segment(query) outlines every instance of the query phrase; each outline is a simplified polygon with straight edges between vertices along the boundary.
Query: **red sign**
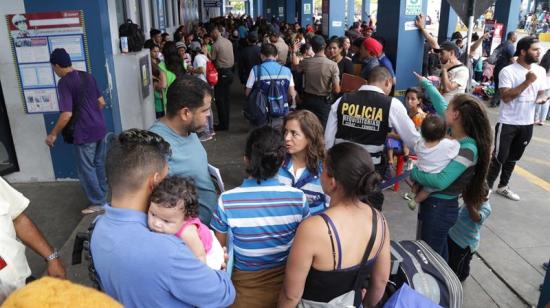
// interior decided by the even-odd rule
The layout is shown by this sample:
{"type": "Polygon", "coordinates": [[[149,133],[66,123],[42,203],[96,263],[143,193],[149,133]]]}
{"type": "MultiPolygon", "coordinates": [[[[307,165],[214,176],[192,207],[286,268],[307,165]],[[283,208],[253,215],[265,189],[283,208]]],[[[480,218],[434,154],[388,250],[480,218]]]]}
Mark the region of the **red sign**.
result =
{"type": "Polygon", "coordinates": [[[61,12],[33,13],[23,14],[13,14],[7,15],[9,31],[24,31],[33,30],[54,29],[76,27],[82,27],[83,23],[81,11],[63,11],[61,12]]]}

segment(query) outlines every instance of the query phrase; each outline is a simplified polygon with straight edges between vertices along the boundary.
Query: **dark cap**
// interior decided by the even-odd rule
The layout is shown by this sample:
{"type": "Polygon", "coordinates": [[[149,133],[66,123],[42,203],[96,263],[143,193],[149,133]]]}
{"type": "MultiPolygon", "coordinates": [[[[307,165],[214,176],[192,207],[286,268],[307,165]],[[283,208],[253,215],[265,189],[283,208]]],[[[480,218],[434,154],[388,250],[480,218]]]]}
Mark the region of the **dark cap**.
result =
{"type": "Polygon", "coordinates": [[[254,43],[258,41],[259,37],[258,39],[258,32],[254,31],[249,31],[251,32],[248,32],[247,36],[247,40],[254,43]]]}
{"type": "Polygon", "coordinates": [[[450,41],[446,41],[440,44],[439,43],[440,49],[434,49],[434,51],[438,53],[442,50],[450,51],[454,51],[455,55],[458,57],[460,53],[459,47],[454,43],[450,41]]]}
{"type": "Polygon", "coordinates": [[[528,37],[524,37],[517,42],[516,48],[514,56],[520,56],[520,51],[523,50],[528,50],[531,46],[531,45],[535,43],[539,43],[539,41],[536,37],[532,36],[526,36],[528,37]]]}
{"type": "Polygon", "coordinates": [[[320,35],[316,35],[311,38],[310,43],[314,52],[318,52],[323,49],[326,44],[325,39],[320,35]]]}
{"type": "Polygon", "coordinates": [[[274,27],[273,26],[269,33],[269,36],[278,36],[280,35],[280,31],[274,27]]]}
{"type": "Polygon", "coordinates": [[[72,64],[69,54],[67,53],[65,49],[61,48],[57,48],[51,53],[50,58],[50,62],[52,65],[56,65],[56,64],[63,68],[70,67],[72,64]]]}

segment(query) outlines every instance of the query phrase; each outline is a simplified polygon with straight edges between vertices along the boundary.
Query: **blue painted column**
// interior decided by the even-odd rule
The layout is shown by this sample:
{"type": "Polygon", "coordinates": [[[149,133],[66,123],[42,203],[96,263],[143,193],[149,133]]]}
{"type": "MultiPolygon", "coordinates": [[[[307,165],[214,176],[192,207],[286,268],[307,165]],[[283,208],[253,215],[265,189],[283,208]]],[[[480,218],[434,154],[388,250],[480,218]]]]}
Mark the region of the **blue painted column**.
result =
{"type": "Polygon", "coordinates": [[[302,27],[306,27],[308,24],[312,24],[313,0],[301,0],[300,3],[301,6],[300,11],[300,22],[302,27]]]}
{"type": "Polygon", "coordinates": [[[296,1],[294,0],[286,0],[285,14],[286,22],[294,24],[296,21],[296,12],[297,10],[296,5],[296,1]]]}
{"type": "Polygon", "coordinates": [[[441,3],[440,12],[439,31],[438,40],[440,43],[444,41],[449,40],[452,35],[455,31],[458,20],[458,16],[455,11],[446,0],[442,0],[441,3]]]}
{"type": "Polygon", "coordinates": [[[258,17],[259,16],[266,16],[264,15],[263,6],[263,0],[253,0],[253,14],[254,18],[258,17]]]}
{"type": "MultiPolygon", "coordinates": [[[[39,0],[25,0],[25,10],[27,13],[46,12],[51,12],[67,10],[82,10],[84,14],[85,29],[89,48],[89,55],[91,67],[88,67],[95,79],[103,97],[107,103],[107,107],[103,109],[104,118],[108,130],[113,131],[114,127],[120,126],[120,117],[114,116],[114,110],[118,109],[118,104],[116,92],[116,80],[114,77],[113,52],[111,42],[111,29],[109,23],[109,14],[107,0],[90,1],[86,0],[76,0],[72,1],[60,0],[51,0],[47,1],[39,0]],[[113,90],[110,94],[109,90],[107,68],[113,78],[112,80],[113,90]]],[[[77,178],[76,169],[76,162],[74,154],[74,146],[62,142],[59,136],[54,148],[50,148],[55,177],[59,179],[62,178],[77,178]]],[[[58,113],[43,114],[47,133],[50,132],[59,116],[58,113]]]]}
{"type": "Polygon", "coordinates": [[[345,2],[341,0],[322,0],[322,26],[323,34],[329,37],[336,35],[337,36],[343,36],[345,32],[345,2]]]}
{"type": "Polygon", "coordinates": [[[504,34],[510,31],[515,31],[518,26],[518,18],[521,4],[521,0],[497,0],[495,7],[495,12],[494,17],[497,23],[502,23],[504,26],[504,34]]]}
{"type": "Polygon", "coordinates": [[[369,15],[370,15],[370,4],[371,0],[362,0],[362,5],[361,12],[362,12],[361,16],[362,21],[363,21],[367,20],[369,15]]]}
{"type": "Polygon", "coordinates": [[[347,2],[347,28],[348,28],[352,25],[355,20],[355,0],[346,0],[347,2]]]}
{"type": "Polygon", "coordinates": [[[392,62],[396,71],[396,75],[397,83],[395,87],[395,96],[400,97],[404,96],[404,91],[409,87],[417,85],[417,81],[412,73],[413,71],[420,72],[422,68],[424,40],[419,30],[414,26],[415,16],[421,13],[426,15],[427,9],[427,0],[385,0],[378,2],[377,24],[377,33],[386,40],[384,50],[386,54],[392,62]]]}

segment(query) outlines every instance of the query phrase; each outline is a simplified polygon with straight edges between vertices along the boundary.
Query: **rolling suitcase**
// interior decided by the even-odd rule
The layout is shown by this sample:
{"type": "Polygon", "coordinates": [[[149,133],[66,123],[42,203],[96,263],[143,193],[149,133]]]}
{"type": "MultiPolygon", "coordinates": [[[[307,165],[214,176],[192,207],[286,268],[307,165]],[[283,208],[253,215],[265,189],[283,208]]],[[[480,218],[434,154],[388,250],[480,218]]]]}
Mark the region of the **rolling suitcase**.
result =
{"type": "Polygon", "coordinates": [[[390,295],[395,292],[405,283],[417,292],[423,295],[437,304],[443,307],[456,308],[462,308],[463,292],[461,283],[456,275],[441,256],[434,251],[430,246],[423,241],[403,241],[399,242],[391,241],[391,253],[392,265],[390,279],[390,283],[387,291],[390,295]]]}

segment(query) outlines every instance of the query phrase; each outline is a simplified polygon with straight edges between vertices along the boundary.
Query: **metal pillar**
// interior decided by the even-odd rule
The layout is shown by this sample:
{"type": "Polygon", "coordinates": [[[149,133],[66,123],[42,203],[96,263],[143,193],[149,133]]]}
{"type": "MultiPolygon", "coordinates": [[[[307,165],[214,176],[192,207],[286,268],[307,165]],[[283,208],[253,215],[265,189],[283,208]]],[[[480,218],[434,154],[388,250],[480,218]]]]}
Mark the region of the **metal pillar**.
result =
{"type": "Polygon", "coordinates": [[[348,28],[354,23],[355,19],[355,0],[347,0],[347,26],[348,28]]]}
{"type": "Polygon", "coordinates": [[[495,7],[495,11],[494,18],[498,23],[502,23],[504,27],[503,33],[505,33],[516,30],[518,26],[518,18],[521,4],[521,0],[497,0],[495,7]]]}
{"type": "Polygon", "coordinates": [[[362,18],[361,16],[362,21],[366,21],[367,20],[369,15],[370,15],[370,4],[371,0],[362,0],[362,6],[361,13],[362,18]]]}
{"type": "Polygon", "coordinates": [[[424,39],[421,33],[414,25],[415,17],[421,13],[425,15],[427,11],[427,4],[428,0],[385,0],[378,2],[377,24],[377,32],[380,36],[385,38],[385,43],[384,50],[386,54],[390,59],[395,68],[397,81],[395,95],[397,97],[402,97],[407,88],[417,85],[417,81],[412,72],[421,72],[424,46],[424,39]]]}
{"type": "Polygon", "coordinates": [[[286,0],[285,14],[286,22],[288,23],[292,23],[292,24],[296,22],[296,11],[297,13],[296,5],[296,1],[294,0],[286,0]]]}
{"type": "Polygon", "coordinates": [[[322,0],[322,26],[323,34],[329,37],[334,36],[343,36],[345,32],[345,26],[344,22],[345,16],[345,2],[341,0],[322,0]]]}
{"type": "Polygon", "coordinates": [[[306,27],[308,24],[312,24],[313,0],[302,0],[299,2],[301,6],[300,11],[300,22],[302,27],[306,27]]]}
{"type": "Polygon", "coordinates": [[[439,31],[438,40],[440,43],[444,41],[449,40],[452,35],[455,31],[458,20],[458,16],[454,10],[446,0],[442,0],[441,3],[440,12],[439,31]]]}

